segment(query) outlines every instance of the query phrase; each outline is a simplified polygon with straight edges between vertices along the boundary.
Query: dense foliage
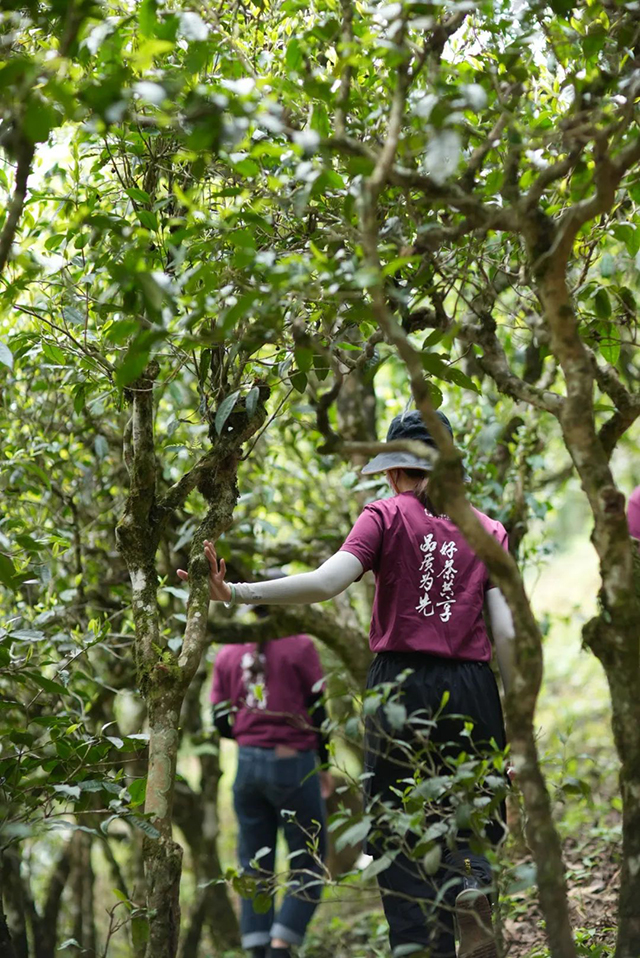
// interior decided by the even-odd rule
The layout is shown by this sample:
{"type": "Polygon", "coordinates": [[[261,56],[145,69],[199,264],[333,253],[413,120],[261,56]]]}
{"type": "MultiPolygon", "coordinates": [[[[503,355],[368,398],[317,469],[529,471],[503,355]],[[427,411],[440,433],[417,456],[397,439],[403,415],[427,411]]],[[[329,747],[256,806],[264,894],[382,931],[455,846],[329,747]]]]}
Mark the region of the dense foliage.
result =
{"type": "MultiPolygon", "coordinates": [[[[205,884],[220,872],[214,838],[203,848],[194,825],[217,812],[217,753],[202,730],[203,653],[210,638],[195,620],[205,602],[199,543],[214,534],[236,577],[258,577],[266,565],[307,569],[334,550],[378,482],[358,482],[364,449],[413,395],[426,412],[445,401],[465,456],[471,501],[508,525],[513,553],[528,561],[550,545],[526,534],[533,518],[543,519],[575,470],[588,497],[602,575],[601,608],[584,637],[608,673],[625,804],[623,881],[617,958],[635,958],[640,947],[637,901],[640,849],[637,597],[622,502],[608,460],[640,411],[636,352],[638,279],[640,29],[635,2],[357,3],[350,0],[214,3],[37,1],[2,5],[1,40],[0,362],[3,508],[0,522],[3,889],[16,955],[53,955],[62,901],[67,937],[102,955],[127,937],[136,955],[173,956],[178,945],[180,854],[172,839],[172,819],[190,850],[190,870],[199,882],[183,921],[183,955],[195,954],[205,924],[219,949],[236,941],[223,886],[205,884]],[[97,849],[116,890],[96,943],[92,871],[97,849]],[[188,610],[173,570],[190,559],[195,593],[188,610]],[[175,782],[178,748],[196,757],[193,779],[175,782]],[[170,764],[154,763],[154,743],[170,764]]],[[[557,837],[535,748],[533,718],[541,674],[540,637],[514,566],[497,570],[518,627],[520,685],[508,708],[553,956],[575,955],[557,837]]],[[[308,630],[325,644],[327,665],[338,663],[333,723],[358,730],[356,689],[367,664],[366,627],[370,587],[366,584],[349,599],[274,619],[264,628],[308,630]]],[[[216,613],[216,638],[242,638],[250,626],[216,613]]]]}

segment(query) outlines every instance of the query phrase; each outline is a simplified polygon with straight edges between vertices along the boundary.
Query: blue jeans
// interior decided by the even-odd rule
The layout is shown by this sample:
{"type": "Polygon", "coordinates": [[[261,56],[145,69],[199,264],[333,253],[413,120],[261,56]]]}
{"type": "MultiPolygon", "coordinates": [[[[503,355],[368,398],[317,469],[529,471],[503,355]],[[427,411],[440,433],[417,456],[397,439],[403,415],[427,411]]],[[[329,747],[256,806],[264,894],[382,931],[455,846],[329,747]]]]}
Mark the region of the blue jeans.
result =
{"type": "Polygon", "coordinates": [[[325,808],[320,793],[319,776],[315,774],[316,754],[311,751],[302,751],[291,757],[276,757],[274,749],[240,746],[238,756],[238,768],[234,788],[234,804],[239,826],[238,853],[242,872],[265,879],[258,890],[272,893],[272,903],[268,911],[262,914],[255,911],[252,900],[243,899],[241,905],[241,935],[243,948],[248,949],[267,944],[274,937],[296,945],[302,942],[309,922],[321,898],[323,886],[321,861],[326,853],[325,808]],[[275,858],[277,834],[282,826],[289,850],[290,872],[285,896],[277,916],[274,909],[272,880],[275,858]],[[250,865],[257,853],[266,847],[270,850],[258,858],[257,869],[250,865]],[[317,850],[311,847],[317,840],[317,850]]]}

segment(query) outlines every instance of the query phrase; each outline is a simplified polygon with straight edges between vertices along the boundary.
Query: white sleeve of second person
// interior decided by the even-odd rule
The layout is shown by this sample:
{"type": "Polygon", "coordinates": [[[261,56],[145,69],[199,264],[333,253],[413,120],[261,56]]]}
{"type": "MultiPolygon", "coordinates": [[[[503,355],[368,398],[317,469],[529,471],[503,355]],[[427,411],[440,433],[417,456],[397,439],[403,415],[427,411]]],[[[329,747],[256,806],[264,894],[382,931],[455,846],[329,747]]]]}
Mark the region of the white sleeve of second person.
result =
{"type": "Polygon", "coordinates": [[[352,554],[346,551],[339,551],[332,556],[315,571],[283,577],[275,580],[251,583],[234,583],[236,601],[251,604],[308,604],[324,601],[338,595],[363,574],[363,567],[360,561],[352,554]]]}
{"type": "Polygon", "coordinates": [[[514,663],[514,645],[513,641],[515,633],[510,609],[500,589],[492,588],[487,591],[486,598],[488,613],[495,645],[497,659],[505,691],[509,692],[512,683],[514,663]]]}

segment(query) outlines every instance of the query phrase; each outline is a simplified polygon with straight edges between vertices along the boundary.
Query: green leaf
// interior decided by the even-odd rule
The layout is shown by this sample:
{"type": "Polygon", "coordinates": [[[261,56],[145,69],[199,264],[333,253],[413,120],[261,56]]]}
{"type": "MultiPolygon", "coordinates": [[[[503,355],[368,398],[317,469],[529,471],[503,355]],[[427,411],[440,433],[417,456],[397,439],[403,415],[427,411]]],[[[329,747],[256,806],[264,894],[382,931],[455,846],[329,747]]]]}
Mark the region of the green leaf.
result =
{"type": "Polygon", "coordinates": [[[66,238],[66,234],[60,233],[49,237],[45,242],[44,246],[46,250],[51,251],[55,251],[61,244],[66,238]]]}
{"type": "Polygon", "coordinates": [[[236,390],[223,400],[217,410],[215,418],[215,428],[218,435],[221,435],[222,430],[237,401],[240,394],[240,390],[236,390]]]}
{"type": "Polygon", "coordinates": [[[403,704],[391,701],[385,704],[384,708],[384,712],[392,728],[396,730],[403,728],[407,720],[407,709],[403,704]]]}
{"type": "Polygon", "coordinates": [[[294,37],[288,43],[285,56],[285,64],[288,71],[299,71],[303,64],[303,58],[301,46],[299,40],[294,37]]]}
{"type": "Polygon", "coordinates": [[[395,859],[399,853],[399,849],[392,852],[387,852],[369,863],[360,873],[359,880],[365,884],[388,868],[395,859]]]}
{"type": "Polygon", "coordinates": [[[144,778],[134,780],[126,787],[131,799],[130,804],[133,807],[139,806],[145,804],[147,780],[148,779],[144,778]]]}
{"type": "Polygon", "coordinates": [[[461,387],[478,393],[479,391],[478,386],[461,370],[454,366],[447,367],[443,378],[461,387]]]}
{"type": "Polygon", "coordinates": [[[311,368],[313,363],[313,350],[307,347],[300,346],[295,348],[294,352],[297,368],[306,374],[311,368]]]}
{"type": "Polygon", "coordinates": [[[136,214],[142,226],[152,231],[156,231],[158,228],[158,221],[156,213],[148,210],[138,209],[136,214]]]}
{"type": "Polygon", "coordinates": [[[3,553],[0,553],[0,581],[8,588],[14,590],[17,572],[11,559],[3,553]]]}
{"type": "Polygon", "coordinates": [[[133,200],[138,203],[147,204],[151,202],[151,198],[148,192],[136,187],[132,187],[125,190],[125,193],[133,200]]]}
{"type": "Polygon", "coordinates": [[[442,856],[442,850],[439,844],[435,844],[430,850],[426,852],[423,858],[423,868],[427,875],[435,875],[440,867],[442,856]]]}
{"type": "Polygon", "coordinates": [[[338,852],[349,846],[357,845],[365,839],[371,830],[372,817],[365,815],[362,819],[349,827],[338,836],[335,840],[335,847],[338,852]]]}
{"type": "Polygon", "coordinates": [[[116,888],[112,888],[111,891],[114,896],[120,901],[124,903],[130,910],[134,907],[128,898],[120,889],[116,888]]]}
{"type": "Polygon", "coordinates": [[[80,799],[81,793],[79,786],[66,784],[53,784],[53,790],[60,794],[76,799],[80,799]]]}
{"type": "Polygon", "coordinates": [[[600,345],[599,350],[605,361],[615,366],[619,360],[620,352],[620,342],[611,340],[608,342],[602,342],[600,345]]]}
{"type": "Polygon", "coordinates": [[[259,398],[259,387],[254,385],[247,395],[245,403],[248,416],[253,417],[256,411],[259,398]]]}
{"type": "Polygon", "coordinates": [[[149,349],[141,349],[134,344],[127,353],[122,364],[115,374],[115,382],[120,387],[124,387],[140,376],[146,367],[149,357],[149,349]]]}
{"type": "Polygon", "coordinates": [[[270,911],[273,904],[272,896],[265,892],[258,892],[252,900],[253,909],[256,914],[265,914],[270,911]]]}
{"type": "Polygon", "coordinates": [[[84,407],[87,393],[87,385],[84,383],[80,383],[74,390],[74,394],[73,407],[76,414],[80,413],[84,407]]]}
{"type": "Polygon", "coordinates": [[[67,689],[59,683],[49,679],[44,676],[34,672],[29,671],[24,673],[32,681],[42,689],[52,694],[58,695],[67,694],[67,689]]]}
{"type": "Polygon", "coordinates": [[[157,828],[147,820],[136,815],[128,814],[123,817],[150,838],[155,839],[159,839],[161,836],[157,828]]]}
{"type": "Polygon", "coordinates": [[[106,438],[102,435],[97,435],[94,441],[94,450],[98,459],[101,460],[107,456],[109,452],[109,446],[106,438]]]}
{"type": "Polygon", "coordinates": [[[306,390],[307,384],[307,376],[304,372],[300,371],[295,371],[289,378],[291,383],[298,392],[302,393],[306,390]]]}
{"type": "Polygon", "coordinates": [[[47,141],[52,130],[60,124],[61,118],[60,112],[41,98],[30,97],[23,118],[22,129],[29,140],[34,144],[47,141]]]}
{"type": "Polygon", "coordinates": [[[441,378],[446,372],[447,367],[440,355],[432,352],[423,352],[421,355],[421,361],[424,369],[428,372],[441,378]]]}
{"type": "Polygon", "coordinates": [[[229,241],[236,247],[250,249],[255,249],[255,240],[254,231],[246,228],[241,228],[233,231],[228,234],[229,241]]]}
{"type": "Polygon", "coordinates": [[[608,253],[605,253],[600,260],[600,272],[602,276],[607,278],[614,275],[616,268],[614,259],[612,255],[608,253]]]}
{"type": "Polygon", "coordinates": [[[224,331],[228,333],[239,320],[247,315],[259,295],[259,290],[251,290],[241,296],[237,303],[230,307],[224,316],[222,324],[224,331]]]}
{"type": "Polygon", "coordinates": [[[66,365],[66,354],[61,348],[43,339],[42,344],[42,351],[46,359],[50,362],[56,365],[66,365]]]}
{"type": "Polygon", "coordinates": [[[157,13],[156,15],[157,5],[156,0],[144,0],[140,5],[138,16],[138,20],[141,35],[145,37],[153,37],[158,26],[157,13]]]}
{"type": "Polygon", "coordinates": [[[413,256],[398,257],[383,267],[381,272],[383,277],[393,275],[405,266],[412,264],[420,263],[423,258],[417,255],[413,256]]]}
{"type": "Polygon", "coordinates": [[[605,289],[601,288],[595,294],[594,300],[595,314],[601,319],[608,319],[611,315],[612,310],[609,296],[605,289]]]}
{"type": "Polygon", "coordinates": [[[151,330],[143,330],[131,344],[120,367],[115,373],[115,384],[122,388],[134,380],[143,373],[148,362],[153,345],[167,336],[167,331],[163,329],[155,329],[151,330]]]}
{"type": "Polygon", "coordinates": [[[0,341],[0,363],[1,363],[13,370],[13,355],[11,351],[8,346],[4,343],[0,341]]]}
{"type": "Polygon", "coordinates": [[[65,320],[73,325],[84,325],[85,317],[74,307],[63,307],[62,313],[65,320]]]}
{"type": "Polygon", "coordinates": [[[425,339],[422,345],[422,350],[426,350],[438,344],[442,339],[444,335],[443,330],[437,329],[433,329],[425,339]]]}

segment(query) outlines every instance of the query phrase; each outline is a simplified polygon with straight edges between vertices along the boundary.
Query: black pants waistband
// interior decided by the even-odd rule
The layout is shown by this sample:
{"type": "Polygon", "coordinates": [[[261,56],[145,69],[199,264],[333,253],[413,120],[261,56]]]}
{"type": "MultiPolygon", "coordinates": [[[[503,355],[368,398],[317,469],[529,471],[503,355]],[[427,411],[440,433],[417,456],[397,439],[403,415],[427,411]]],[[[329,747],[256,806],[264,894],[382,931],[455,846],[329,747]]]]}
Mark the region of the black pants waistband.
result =
{"type": "Polygon", "coordinates": [[[412,651],[386,650],[376,653],[370,666],[370,670],[377,666],[396,667],[400,670],[407,668],[419,669],[429,666],[454,669],[467,667],[476,668],[491,668],[490,662],[467,659],[457,659],[445,656],[439,656],[428,652],[412,651]]]}

